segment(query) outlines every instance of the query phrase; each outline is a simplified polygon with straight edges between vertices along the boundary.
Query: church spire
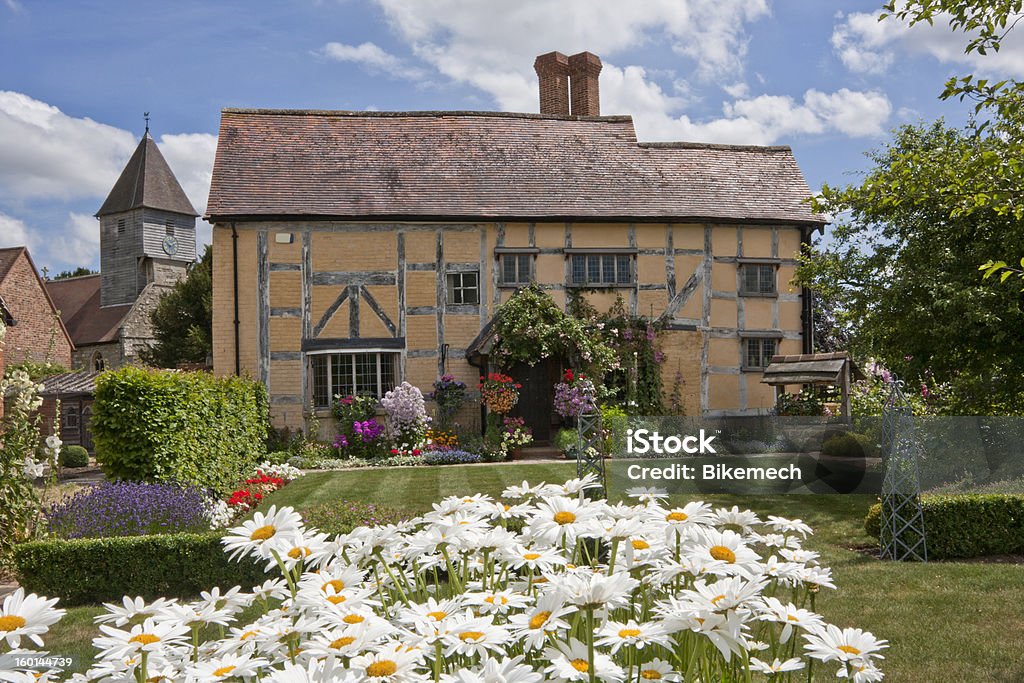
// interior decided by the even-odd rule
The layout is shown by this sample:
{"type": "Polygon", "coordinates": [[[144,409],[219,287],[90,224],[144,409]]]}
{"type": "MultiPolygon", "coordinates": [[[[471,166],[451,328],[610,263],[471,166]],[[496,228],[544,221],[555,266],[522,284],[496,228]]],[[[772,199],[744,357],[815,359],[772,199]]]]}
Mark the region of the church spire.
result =
{"type": "Polygon", "coordinates": [[[194,217],[199,216],[149,133],[148,118],[146,132],[107,198],[96,214],[97,217],[129,211],[136,208],[151,208],[194,217]]]}

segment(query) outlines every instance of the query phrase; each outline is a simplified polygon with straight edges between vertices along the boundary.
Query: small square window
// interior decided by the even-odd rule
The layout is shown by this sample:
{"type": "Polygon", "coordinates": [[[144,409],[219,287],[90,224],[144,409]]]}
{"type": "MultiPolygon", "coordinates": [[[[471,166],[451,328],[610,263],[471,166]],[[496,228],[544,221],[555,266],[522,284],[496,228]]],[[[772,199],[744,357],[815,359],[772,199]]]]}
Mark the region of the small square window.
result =
{"type": "Polygon", "coordinates": [[[500,262],[501,284],[508,286],[519,286],[529,284],[532,280],[531,275],[533,256],[527,253],[508,253],[500,255],[500,262]]]}
{"type": "Polygon", "coordinates": [[[447,274],[447,303],[451,305],[472,305],[479,304],[480,299],[479,292],[479,271],[466,271],[464,272],[452,272],[447,274]]]}
{"type": "Polygon", "coordinates": [[[740,295],[764,296],[777,294],[776,277],[777,270],[775,264],[741,264],[740,269],[741,280],[740,295]]]}
{"type": "Polygon", "coordinates": [[[743,346],[744,353],[743,364],[744,369],[762,369],[767,367],[776,352],[778,340],[774,338],[745,338],[743,346]]]}

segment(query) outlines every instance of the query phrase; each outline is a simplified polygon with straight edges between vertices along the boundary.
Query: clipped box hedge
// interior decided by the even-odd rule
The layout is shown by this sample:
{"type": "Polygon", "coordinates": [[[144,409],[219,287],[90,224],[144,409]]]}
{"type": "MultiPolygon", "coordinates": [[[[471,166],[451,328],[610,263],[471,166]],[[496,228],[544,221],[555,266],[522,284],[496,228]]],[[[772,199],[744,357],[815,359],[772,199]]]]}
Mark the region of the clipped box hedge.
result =
{"type": "Polygon", "coordinates": [[[98,378],[91,424],[97,459],[110,479],[119,479],[189,483],[211,488],[222,494],[228,493],[236,483],[250,473],[263,454],[269,424],[266,391],[261,383],[242,377],[215,377],[209,373],[146,369],[128,366],[103,374],[98,378]]]}
{"type": "MultiPolygon", "coordinates": [[[[929,559],[962,559],[995,555],[1024,554],[1024,496],[993,494],[963,494],[959,495],[926,495],[921,498],[929,559]]],[[[879,539],[881,530],[882,503],[876,503],[869,511],[865,521],[865,529],[869,535],[879,539]]]]}
{"type": "Polygon", "coordinates": [[[220,541],[220,534],[174,534],[86,539],[34,541],[17,545],[13,553],[18,582],[29,592],[60,598],[63,606],[114,601],[119,603],[123,595],[152,599],[160,596],[193,597],[215,586],[229,588],[239,584],[246,589],[266,581],[265,563],[256,563],[250,558],[238,562],[229,560],[220,541]]]}

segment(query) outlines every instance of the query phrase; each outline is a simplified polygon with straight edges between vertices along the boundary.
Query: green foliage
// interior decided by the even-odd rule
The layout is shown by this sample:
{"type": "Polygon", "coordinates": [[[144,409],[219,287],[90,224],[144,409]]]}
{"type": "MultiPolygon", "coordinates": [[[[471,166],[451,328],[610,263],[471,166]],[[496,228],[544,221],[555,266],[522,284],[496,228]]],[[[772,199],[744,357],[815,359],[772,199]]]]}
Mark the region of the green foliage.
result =
{"type": "Polygon", "coordinates": [[[38,382],[50,376],[66,373],[71,371],[63,365],[54,362],[46,361],[39,362],[26,359],[20,362],[11,364],[6,367],[7,374],[20,370],[26,372],[32,380],[38,382]]]}
{"type": "MultiPolygon", "coordinates": [[[[982,494],[925,496],[921,498],[929,559],[947,559],[980,557],[994,555],[1011,555],[1024,553],[1024,495],[982,494]]],[[[881,532],[882,503],[878,503],[871,508],[865,520],[865,529],[869,535],[879,539],[881,532]]]]}
{"type": "Polygon", "coordinates": [[[273,465],[285,464],[293,455],[293,453],[287,450],[281,450],[277,451],[268,452],[263,460],[273,465]]]}
{"type": "Polygon", "coordinates": [[[91,425],[98,459],[108,477],[133,480],[191,483],[211,488],[221,493],[228,493],[236,483],[250,473],[263,454],[268,425],[268,402],[263,384],[246,378],[234,377],[217,378],[206,372],[184,372],[144,369],[129,366],[105,373],[98,378],[91,425]]]}
{"type": "Polygon", "coordinates": [[[399,523],[416,516],[409,512],[375,504],[356,501],[338,500],[313,506],[301,511],[304,523],[308,526],[330,535],[346,534],[359,526],[380,526],[399,523]]]}
{"type": "Polygon", "coordinates": [[[62,271],[53,277],[47,279],[51,281],[60,280],[83,276],[99,274],[99,272],[86,267],[80,266],[72,270],[66,270],[62,271]]]}
{"type": "Polygon", "coordinates": [[[1007,252],[1024,253],[1024,222],[987,208],[958,213],[958,191],[948,188],[949,178],[962,173],[962,156],[972,154],[980,142],[969,133],[949,129],[940,122],[930,126],[906,126],[898,130],[890,147],[871,156],[876,165],[860,185],[825,189],[817,205],[829,213],[846,216],[836,228],[828,248],[804,254],[796,282],[825,294],[835,302],[837,320],[852,331],[851,349],[858,357],[873,358],[908,382],[943,386],[947,399],[939,409],[948,414],[1024,413],[1024,395],[1017,380],[1024,370],[1024,356],[1018,352],[1024,342],[1024,311],[1019,293],[1012,288],[989,287],[978,277],[978,264],[1007,252]]]}
{"type": "Polygon", "coordinates": [[[557,431],[552,444],[561,451],[566,458],[574,458],[578,440],[578,435],[575,429],[562,428],[557,431]]]}
{"type": "Polygon", "coordinates": [[[507,368],[519,362],[532,366],[549,357],[564,358],[575,366],[585,369],[590,375],[598,377],[615,362],[615,355],[592,322],[565,314],[544,290],[535,283],[518,291],[498,309],[495,321],[492,355],[501,367],[507,368]]]}
{"type": "Polygon", "coordinates": [[[780,416],[820,416],[824,414],[824,404],[817,390],[812,387],[805,387],[797,394],[783,393],[778,396],[775,408],[776,414],[780,416]]]}
{"type": "Polygon", "coordinates": [[[59,462],[60,466],[73,468],[86,467],[89,463],[89,455],[87,451],[84,447],[76,445],[62,447],[59,457],[59,462]]]}
{"type": "Polygon", "coordinates": [[[207,245],[200,261],[190,266],[186,277],[175,284],[172,289],[163,296],[150,315],[156,342],[151,348],[143,350],[140,355],[146,363],[158,367],[173,368],[185,362],[204,362],[212,351],[212,247],[207,245]]]}
{"type": "Polygon", "coordinates": [[[828,438],[822,443],[821,452],[826,455],[838,457],[879,457],[879,447],[870,436],[855,432],[845,432],[828,438]]]}
{"type": "Polygon", "coordinates": [[[605,376],[605,385],[608,390],[604,400],[614,400],[624,406],[631,415],[660,415],[664,413],[662,398],[662,376],[661,367],[664,357],[658,348],[658,337],[663,327],[662,321],[629,315],[625,309],[624,301],[619,297],[608,313],[598,317],[598,325],[608,345],[615,351],[617,358],[614,369],[605,376]]]}
{"type": "Polygon", "coordinates": [[[151,599],[161,596],[193,597],[215,586],[226,588],[238,585],[248,589],[266,580],[262,563],[232,562],[225,553],[218,534],[164,534],[151,536],[134,536],[88,539],[34,541],[16,546],[14,557],[18,582],[29,592],[60,598],[63,606],[109,601],[120,602],[123,595],[140,596],[151,599]]]}

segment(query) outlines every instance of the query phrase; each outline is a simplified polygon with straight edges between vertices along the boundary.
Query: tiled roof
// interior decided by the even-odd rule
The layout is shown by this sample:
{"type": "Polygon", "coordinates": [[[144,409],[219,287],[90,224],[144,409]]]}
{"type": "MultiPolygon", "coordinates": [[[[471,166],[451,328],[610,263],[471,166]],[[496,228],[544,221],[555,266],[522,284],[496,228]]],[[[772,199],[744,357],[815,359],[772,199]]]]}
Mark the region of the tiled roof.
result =
{"type": "Polygon", "coordinates": [[[100,307],[100,292],[101,276],[97,274],[46,282],[47,289],[75,346],[79,347],[99,343],[105,343],[117,340],[121,323],[131,308],[132,304],[104,307],[100,307]]]}
{"type": "Polygon", "coordinates": [[[46,377],[42,381],[43,389],[39,394],[43,396],[55,396],[75,394],[93,394],[95,390],[95,380],[101,372],[87,371],[79,371],[46,377]]]}
{"type": "Polygon", "coordinates": [[[147,133],[140,142],[96,216],[118,213],[141,207],[156,209],[193,216],[198,215],[177,180],[160,151],[155,141],[147,133]]]}
{"type": "Polygon", "coordinates": [[[759,147],[677,143],[638,143],[631,117],[561,117],[483,112],[354,112],[224,109],[207,212],[212,219],[279,217],[491,219],[501,218],[602,220],[616,218],[646,220],[720,219],[730,221],[825,223],[804,201],[811,195],[789,147],[759,147]]]}

